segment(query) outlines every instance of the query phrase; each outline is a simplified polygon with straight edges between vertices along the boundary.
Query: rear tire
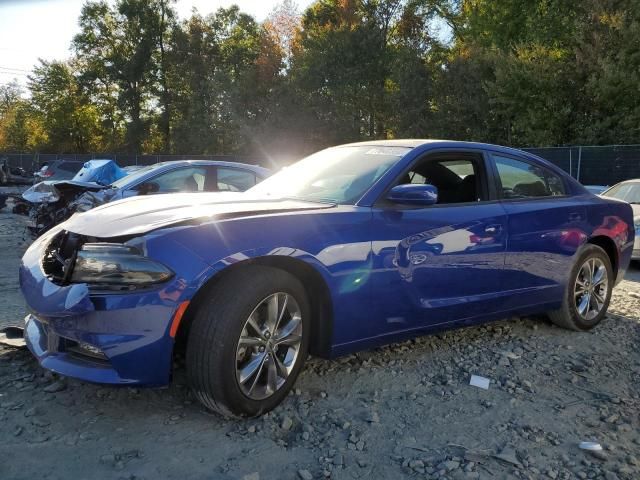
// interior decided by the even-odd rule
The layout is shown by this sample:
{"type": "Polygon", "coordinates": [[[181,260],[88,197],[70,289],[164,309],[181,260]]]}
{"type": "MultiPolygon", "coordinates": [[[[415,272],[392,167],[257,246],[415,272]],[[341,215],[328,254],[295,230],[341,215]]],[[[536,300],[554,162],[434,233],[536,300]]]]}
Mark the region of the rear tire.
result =
{"type": "Polygon", "coordinates": [[[593,328],[605,317],[610,302],[614,279],[613,271],[609,257],[601,247],[591,244],[587,244],[582,248],[570,273],[561,308],[547,313],[553,323],[561,327],[577,331],[587,331],[593,328]]]}
{"type": "Polygon", "coordinates": [[[298,279],[285,271],[269,267],[251,266],[229,274],[209,292],[210,298],[203,302],[196,313],[189,332],[186,354],[186,365],[189,384],[198,400],[207,408],[228,417],[249,417],[261,415],[275,408],[286,396],[295,382],[307,356],[310,330],[310,309],[304,287],[298,279]]]}

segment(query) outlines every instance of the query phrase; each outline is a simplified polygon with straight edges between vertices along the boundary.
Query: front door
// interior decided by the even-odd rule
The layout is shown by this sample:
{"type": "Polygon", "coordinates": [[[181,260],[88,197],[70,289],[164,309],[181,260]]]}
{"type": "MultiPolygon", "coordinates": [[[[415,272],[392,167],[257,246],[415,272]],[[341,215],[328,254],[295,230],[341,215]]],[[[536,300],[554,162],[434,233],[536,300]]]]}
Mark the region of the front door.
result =
{"type": "Polygon", "coordinates": [[[417,161],[394,185],[405,183],[422,183],[435,185],[438,189],[438,201],[436,205],[418,208],[404,206],[383,201],[373,207],[373,261],[374,275],[372,288],[374,311],[383,315],[379,335],[412,330],[500,311],[500,295],[503,290],[502,273],[504,265],[507,233],[506,216],[503,206],[491,197],[485,159],[481,153],[467,152],[431,154],[417,161]]]}

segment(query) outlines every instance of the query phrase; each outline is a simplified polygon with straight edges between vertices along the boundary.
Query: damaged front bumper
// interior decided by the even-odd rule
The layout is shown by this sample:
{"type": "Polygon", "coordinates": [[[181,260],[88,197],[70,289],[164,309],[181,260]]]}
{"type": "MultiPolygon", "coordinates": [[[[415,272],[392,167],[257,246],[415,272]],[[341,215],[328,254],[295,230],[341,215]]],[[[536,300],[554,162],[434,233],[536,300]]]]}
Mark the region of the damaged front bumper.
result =
{"type": "Polygon", "coordinates": [[[169,383],[171,371],[173,340],[169,334],[170,324],[176,309],[175,297],[176,287],[173,283],[159,286],[154,290],[120,293],[98,293],[90,291],[86,284],[57,285],[48,279],[40,266],[43,250],[52,236],[48,234],[34,243],[24,255],[20,271],[20,286],[31,313],[25,319],[25,337],[27,345],[42,366],[57,373],[91,382],[112,384],[161,386],[169,383]]]}

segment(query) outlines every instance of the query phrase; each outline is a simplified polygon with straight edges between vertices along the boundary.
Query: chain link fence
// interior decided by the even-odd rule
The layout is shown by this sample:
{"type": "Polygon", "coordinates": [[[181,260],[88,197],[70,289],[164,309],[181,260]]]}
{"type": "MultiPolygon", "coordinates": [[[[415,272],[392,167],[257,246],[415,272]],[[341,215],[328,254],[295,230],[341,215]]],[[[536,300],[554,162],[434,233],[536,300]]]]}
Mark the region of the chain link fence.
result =
{"type": "Polygon", "coordinates": [[[528,148],[524,149],[547,160],[563,169],[585,185],[613,185],[621,181],[640,177],[640,145],[615,145],[611,146],[585,146],[542,148],[528,148]]]}
{"type": "MultiPolygon", "coordinates": [[[[635,178],[640,178],[640,145],[615,145],[611,146],[585,146],[530,148],[523,149],[554,163],[585,185],[612,185],[620,181],[635,178]]],[[[87,161],[93,159],[114,159],[120,166],[139,165],[148,165],[165,161],[192,159],[234,161],[267,166],[264,159],[259,158],[228,155],[146,155],[112,154],[31,154],[0,153],[0,159],[8,157],[10,166],[19,166],[30,172],[37,170],[45,163],[60,159],[87,161]]]]}

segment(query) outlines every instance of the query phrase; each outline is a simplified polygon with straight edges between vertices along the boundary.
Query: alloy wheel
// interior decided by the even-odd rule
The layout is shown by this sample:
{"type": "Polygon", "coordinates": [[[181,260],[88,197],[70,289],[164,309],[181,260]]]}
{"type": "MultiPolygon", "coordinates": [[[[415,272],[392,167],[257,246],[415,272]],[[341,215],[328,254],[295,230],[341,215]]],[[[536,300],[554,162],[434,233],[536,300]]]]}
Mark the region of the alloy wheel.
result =
{"type": "Polygon", "coordinates": [[[236,378],[242,392],[248,397],[254,400],[262,400],[271,396],[284,385],[296,363],[302,342],[302,324],[301,309],[293,296],[287,293],[279,292],[271,295],[260,302],[249,316],[244,325],[236,349],[236,378]]]}
{"type": "Polygon", "coordinates": [[[608,291],[608,278],[607,269],[603,261],[595,256],[587,259],[580,269],[576,278],[574,289],[574,299],[577,312],[584,320],[591,320],[598,316],[604,307],[608,291]]]}

